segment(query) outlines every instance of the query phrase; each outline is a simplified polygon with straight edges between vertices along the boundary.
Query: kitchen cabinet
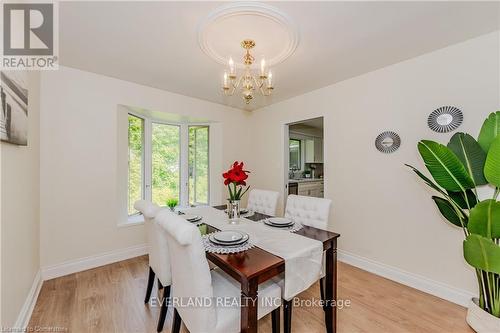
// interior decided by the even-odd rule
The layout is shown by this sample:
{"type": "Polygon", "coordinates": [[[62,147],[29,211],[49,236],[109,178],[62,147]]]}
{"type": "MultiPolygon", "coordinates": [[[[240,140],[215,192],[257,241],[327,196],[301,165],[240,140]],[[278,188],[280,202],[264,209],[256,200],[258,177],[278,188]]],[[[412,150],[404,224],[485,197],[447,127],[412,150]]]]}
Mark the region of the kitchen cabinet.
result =
{"type": "Polygon", "coordinates": [[[321,138],[315,138],[314,141],[314,155],[315,163],[323,163],[323,139],[321,138]]]}
{"type": "Polygon", "coordinates": [[[316,197],[320,198],[324,197],[324,182],[322,181],[309,181],[307,182],[299,183],[298,186],[298,190],[297,195],[316,197]]]}
{"type": "Polygon", "coordinates": [[[323,139],[321,138],[311,138],[305,140],[305,163],[323,163],[323,139]]]}

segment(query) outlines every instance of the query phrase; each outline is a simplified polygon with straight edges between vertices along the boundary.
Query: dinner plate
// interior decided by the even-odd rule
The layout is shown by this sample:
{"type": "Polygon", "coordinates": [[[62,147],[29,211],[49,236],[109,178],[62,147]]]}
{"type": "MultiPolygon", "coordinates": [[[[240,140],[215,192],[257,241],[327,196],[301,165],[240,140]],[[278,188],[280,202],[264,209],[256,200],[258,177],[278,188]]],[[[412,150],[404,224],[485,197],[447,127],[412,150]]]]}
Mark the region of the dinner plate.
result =
{"type": "Polygon", "coordinates": [[[190,214],[184,214],[186,215],[181,215],[183,218],[190,222],[192,222],[199,221],[201,218],[201,216],[190,214]]]}
{"type": "Polygon", "coordinates": [[[271,217],[273,218],[268,218],[267,221],[272,224],[275,225],[280,226],[278,225],[284,226],[288,226],[294,223],[293,222],[291,219],[287,218],[275,217],[271,217]]]}
{"type": "Polygon", "coordinates": [[[289,228],[293,226],[294,224],[294,222],[292,222],[289,224],[274,224],[268,221],[269,220],[264,220],[264,224],[265,224],[272,227],[281,228],[289,228]]]}
{"type": "Polygon", "coordinates": [[[221,231],[213,234],[213,238],[217,241],[225,243],[232,243],[237,242],[243,239],[244,235],[243,233],[236,231],[221,231]]]}
{"type": "Polygon", "coordinates": [[[238,240],[240,241],[225,242],[221,242],[213,238],[215,237],[216,233],[209,235],[209,241],[217,245],[228,246],[228,247],[233,246],[238,246],[248,242],[249,238],[249,235],[247,234],[243,235],[242,239],[238,240]]]}

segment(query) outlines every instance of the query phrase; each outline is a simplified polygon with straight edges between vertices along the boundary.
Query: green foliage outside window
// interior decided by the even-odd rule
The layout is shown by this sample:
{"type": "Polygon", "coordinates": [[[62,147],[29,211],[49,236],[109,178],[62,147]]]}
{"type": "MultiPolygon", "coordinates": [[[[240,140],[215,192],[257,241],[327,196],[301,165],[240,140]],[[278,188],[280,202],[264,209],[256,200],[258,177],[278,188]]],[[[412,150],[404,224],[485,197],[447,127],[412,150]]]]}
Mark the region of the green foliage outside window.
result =
{"type": "Polygon", "coordinates": [[[209,130],[208,126],[190,126],[189,131],[189,204],[208,204],[209,186],[209,135],[209,130]]]}
{"type": "Polygon", "coordinates": [[[152,201],[161,206],[165,206],[168,199],[175,199],[179,200],[180,188],[180,130],[179,126],[156,123],[152,123],[152,201]]]}
{"type": "Polygon", "coordinates": [[[130,215],[136,213],[136,211],[133,206],[136,201],[142,199],[143,183],[143,153],[144,145],[143,143],[144,123],[143,119],[130,115],[128,117],[128,194],[128,214],[130,215]]]}
{"type": "Polygon", "coordinates": [[[290,139],[289,142],[289,163],[290,169],[297,169],[297,170],[301,169],[301,163],[300,159],[301,155],[301,141],[296,139],[290,139]]]}

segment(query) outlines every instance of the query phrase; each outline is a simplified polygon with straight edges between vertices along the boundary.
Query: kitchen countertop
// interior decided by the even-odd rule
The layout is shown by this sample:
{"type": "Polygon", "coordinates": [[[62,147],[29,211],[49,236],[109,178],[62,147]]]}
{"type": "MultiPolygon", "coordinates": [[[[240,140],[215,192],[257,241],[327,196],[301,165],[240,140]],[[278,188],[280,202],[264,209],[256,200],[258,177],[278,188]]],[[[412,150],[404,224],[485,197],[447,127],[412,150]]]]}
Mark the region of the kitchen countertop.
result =
{"type": "Polygon", "coordinates": [[[299,179],[289,179],[289,183],[297,183],[314,182],[319,182],[325,180],[322,178],[303,178],[299,179]]]}

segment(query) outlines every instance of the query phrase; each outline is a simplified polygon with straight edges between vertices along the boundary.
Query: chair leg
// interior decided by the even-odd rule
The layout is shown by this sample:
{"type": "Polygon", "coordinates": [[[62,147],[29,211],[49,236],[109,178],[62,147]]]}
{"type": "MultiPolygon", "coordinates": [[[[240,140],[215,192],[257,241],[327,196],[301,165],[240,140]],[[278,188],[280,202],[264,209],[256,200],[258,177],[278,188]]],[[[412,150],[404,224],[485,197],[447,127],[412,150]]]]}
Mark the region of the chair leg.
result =
{"type": "Polygon", "coordinates": [[[174,309],[174,315],[172,329],[172,333],[179,333],[182,321],[180,316],[175,308],[174,309]]]}
{"type": "Polygon", "coordinates": [[[280,333],[280,309],[278,306],[278,308],[272,311],[272,333],[280,333]]]}
{"type": "Polygon", "coordinates": [[[324,291],[325,285],[325,278],[321,278],[319,281],[320,287],[320,291],[321,299],[323,302],[323,310],[326,311],[325,295],[324,291]]]}
{"type": "Polygon", "coordinates": [[[149,272],[148,281],[145,299],[144,302],[146,304],[149,302],[153,286],[155,277],[155,274],[151,267],[149,267],[149,272]]]}
{"type": "Polygon", "coordinates": [[[284,318],[284,333],[289,333],[291,332],[291,328],[292,310],[293,305],[292,301],[289,301],[283,300],[284,318]]]}
{"type": "Polygon", "coordinates": [[[167,287],[164,287],[162,300],[163,300],[160,311],[160,313],[157,328],[157,332],[161,332],[163,329],[166,316],[168,308],[168,304],[170,296],[170,286],[165,286],[167,287]]]}

